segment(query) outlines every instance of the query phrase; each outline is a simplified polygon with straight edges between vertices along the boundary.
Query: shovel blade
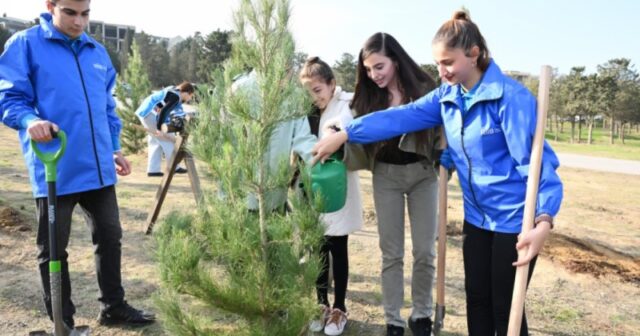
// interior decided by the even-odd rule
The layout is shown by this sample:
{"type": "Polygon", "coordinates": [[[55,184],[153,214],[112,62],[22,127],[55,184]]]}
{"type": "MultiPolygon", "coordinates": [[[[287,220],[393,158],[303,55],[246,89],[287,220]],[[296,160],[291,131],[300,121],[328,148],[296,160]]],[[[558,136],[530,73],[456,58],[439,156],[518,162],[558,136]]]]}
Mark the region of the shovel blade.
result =
{"type": "Polygon", "coordinates": [[[445,306],[443,305],[436,305],[436,312],[434,321],[434,325],[433,332],[435,336],[439,335],[441,330],[443,329],[444,324],[445,310],[445,306]]]}
{"type": "MultiPolygon", "coordinates": [[[[87,326],[79,326],[74,329],[66,332],[66,336],[89,336],[90,334],[90,328],[87,326]]],[[[42,330],[37,330],[39,331],[33,331],[28,334],[30,336],[57,336],[53,334],[55,333],[50,333],[46,331],[42,330]]]]}
{"type": "Polygon", "coordinates": [[[89,336],[90,334],[90,328],[87,326],[77,326],[74,330],[73,329],[69,335],[70,336],[89,336]]]}

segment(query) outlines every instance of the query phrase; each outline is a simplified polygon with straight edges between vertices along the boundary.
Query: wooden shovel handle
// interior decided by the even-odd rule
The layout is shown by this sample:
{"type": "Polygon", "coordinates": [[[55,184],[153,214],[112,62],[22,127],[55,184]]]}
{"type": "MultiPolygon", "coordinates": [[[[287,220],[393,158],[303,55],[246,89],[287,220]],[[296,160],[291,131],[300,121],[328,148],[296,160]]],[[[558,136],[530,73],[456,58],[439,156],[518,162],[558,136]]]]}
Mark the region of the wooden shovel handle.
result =
{"type": "MultiPolygon", "coordinates": [[[[447,226],[447,198],[448,170],[442,165],[439,166],[439,191],[438,200],[439,204],[438,217],[438,239],[437,264],[436,303],[441,306],[444,306],[445,296],[445,278],[446,256],[447,226]]],[[[443,144],[443,148],[446,148],[446,140],[443,130],[442,138],[443,144]]]]}
{"type": "MultiPolygon", "coordinates": [[[[538,94],[536,130],[533,142],[528,175],[522,230],[522,236],[533,228],[536,207],[544,141],[544,136],[548,104],[549,104],[549,91],[551,79],[551,67],[547,65],[542,67],[538,94]]],[[[508,336],[518,336],[520,333],[529,268],[529,264],[517,267],[509,319],[508,336]]],[[[518,250],[518,259],[522,258],[527,252],[528,248],[518,250]]]]}

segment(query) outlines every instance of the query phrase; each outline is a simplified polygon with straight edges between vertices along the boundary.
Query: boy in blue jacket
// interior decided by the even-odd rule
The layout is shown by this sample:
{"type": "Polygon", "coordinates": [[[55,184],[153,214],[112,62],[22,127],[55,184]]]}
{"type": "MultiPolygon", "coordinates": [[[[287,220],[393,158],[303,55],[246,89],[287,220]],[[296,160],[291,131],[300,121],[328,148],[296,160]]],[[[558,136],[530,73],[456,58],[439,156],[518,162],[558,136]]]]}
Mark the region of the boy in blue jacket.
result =
{"type": "MultiPolygon", "coordinates": [[[[559,162],[551,147],[545,141],[534,229],[520,237],[532,144],[536,125],[536,100],[524,86],[505,75],[491,58],[486,43],[479,30],[465,12],[459,11],[438,30],[433,41],[433,54],[444,84],[418,100],[408,104],[373,113],[354,120],[346,129],[323,139],[314,147],[315,160],[323,160],[347,140],[354,143],[371,143],[418,130],[444,125],[448,144],[449,160],[441,160],[444,165],[449,161],[458,173],[464,201],[463,253],[467,302],[468,335],[506,335],[514,283],[516,266],[531,263],[529,277],[533,272],[536,258],[553,225],[553,218],[558,213],[562,199],[562,184],[556,172],[559,162]],[[529,252],[519,260],[516,250],[527,246],[529,252]]],[[[524,315],[520,335],[528,335],[526,319],[524,315]]]]}
{"type": "Polygon", "coordinates": [[[30,146],[31,138],[46,149],[52,138],[52,131],[65,130],[68,138],[66,153],[57,164],[57,195],[58,253],[61,261],[63,318],[68,328],[73,329],[75,308],[72,300],[66,249],[69,240],[72,212],[77,203],[81,206],[90,227],[95,250],[96,269],[102,307],[99,319],[100,324],[122,323],[136,325],[152,323],[155,319],[154,315],[131,307],[124,299],[124,290],[121,283],[121,241],[122,234],[115,191],[116,175],[127,176],[131,171],[130,164],[121,153],[119,138],[121,123],[115,112],[115,102],[111,94],[116,75],[105,48],[84,32],[89,20],[90,0],[49,0],[46,4],[48,12],[41,15],[39,25],[17,33],[7,42],[4,53],[0,57],[0,112],[4,124],[18,131],[35,198],[39,225],[37,237],[38,259],[47,313],[52,317],[48,264],[49,262],[47,192],[43,165],[36,157],[30,146]]]}

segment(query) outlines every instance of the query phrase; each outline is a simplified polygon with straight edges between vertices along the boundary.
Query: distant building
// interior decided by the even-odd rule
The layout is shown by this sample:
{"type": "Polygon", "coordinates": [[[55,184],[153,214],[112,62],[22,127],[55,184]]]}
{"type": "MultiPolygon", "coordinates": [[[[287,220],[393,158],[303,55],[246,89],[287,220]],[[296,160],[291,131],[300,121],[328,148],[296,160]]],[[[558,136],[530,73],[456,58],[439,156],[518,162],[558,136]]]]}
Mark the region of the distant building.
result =
{"type": "Polygon", "coordinates": [[[128,37],[127,34],[131,34],[132,39],[135,32],[135,26],[116,24],[106,23],[102,21],[95,21],[91,20],[87,28],[87,32],[98,39],[103,41],[105,45],[109,45],[119,52],[124,47],[128,37]]]}
{"type": "Polygon", "coordinates": [[[149,35],[150,41],[154,43],[163,45],[166,49],[169,44],[170,42],[170,40],[169,38],[151,35],[149,35]]]}
{"type": "Polygon", "coordinates": [[[504,74],[520,82],[524,82],[526,80],[530,78],[532,78],[531,74],[523,72],[517,71],[504,71],[504,74]]]}
{"type": "Polygon", "coordinates": [[[0,26],[7,30],[12,34],[17,32],[28,28],[35,24],[33,23],[35,22],[9,17],[4,13],[0,19],[0,26]]]}
{"type": "MultiPolygon", "coordinates": [[[[128,38],[133,39],[135,32],[135,26],[119,24],[108,23],[101,21],[91,20],[85,31],[104,43],[104,45],[110,46],[119,53],[125,46],[128,38]]],[[[16,18],[8,17],[5,12],[0,19],[0,26],[7,30],[12,34],[30,27],[38,23],[38,19],[29,21],[16,18]]],[[[171,48],[185,39],[178,37],[170,38],[150,35],[151,41],[158,44],[164,45],[167,49],[171,48]]]]}

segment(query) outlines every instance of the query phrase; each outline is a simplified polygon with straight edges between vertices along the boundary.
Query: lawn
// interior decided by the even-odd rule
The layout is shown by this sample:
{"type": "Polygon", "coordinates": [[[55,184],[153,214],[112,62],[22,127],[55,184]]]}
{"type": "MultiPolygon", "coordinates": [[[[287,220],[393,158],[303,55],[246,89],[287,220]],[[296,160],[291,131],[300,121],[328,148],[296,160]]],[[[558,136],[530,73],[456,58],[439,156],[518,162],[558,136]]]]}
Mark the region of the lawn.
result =
{"type": "Polygon", "coordinates": [[[578,130],[576,124],[575,136],[576,140],[575,144],[570,142],[571,125],[565,121],[562,133],[559,133],[558,141],[554,141],[555,137],[555,132],[546,131],[546,138],[556,151],[601,157],[630,160],[636,160],[640,161],[640,133],[635,126],[625,132],[625,142],[623,145],[616,135],[612,146],[609,142],[609,129],[602,129],[602,127],[594,127],[592,144],[587,144],[587,127],[583,125],[581,142],[577,144],[577,138],[578,130]]]}

